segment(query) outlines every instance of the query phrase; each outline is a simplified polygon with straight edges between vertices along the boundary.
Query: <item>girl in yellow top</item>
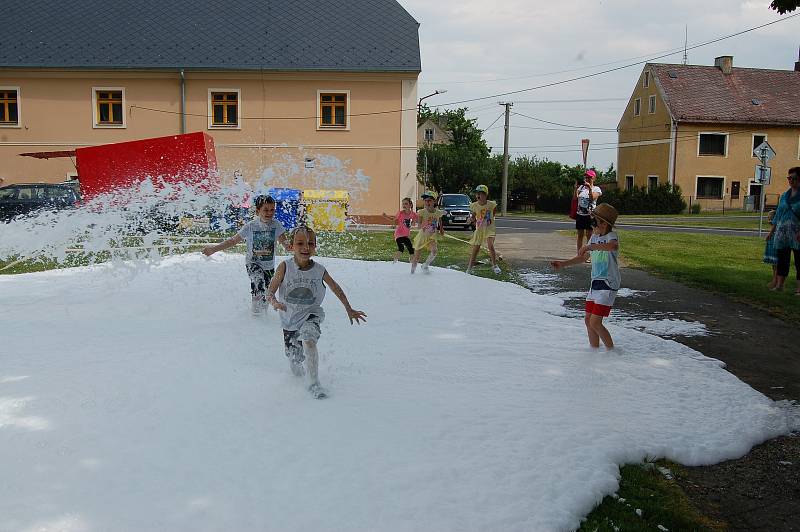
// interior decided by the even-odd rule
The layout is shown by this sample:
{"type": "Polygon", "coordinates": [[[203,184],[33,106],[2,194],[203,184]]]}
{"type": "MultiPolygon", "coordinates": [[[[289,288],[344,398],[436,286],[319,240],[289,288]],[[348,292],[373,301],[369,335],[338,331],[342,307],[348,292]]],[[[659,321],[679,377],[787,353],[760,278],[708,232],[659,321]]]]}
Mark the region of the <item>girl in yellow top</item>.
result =
{"type": "Polygon", "coordinates": [[[470,204],[471,216],[471,221],[475,226],[475,230],[473,235],[469,242],[472,246],[472,249],[466,273],[470,274],[477,255],[481,247],[485,244],[488,248],[493,270],[496,275],[502,272],[497,264],[496,255],[494,244],[496,234],[495,215],[497,204],[495,201],[488,201],[488,187],[485,185],[479,185],[474,189],[478,200],[470,204]]]}
{"type": "Polygon", "coordinates": [[[444,235],[444,229],[441,218],[445,213],[441,210],[435,208],[436,193],[432,191],[425,191],[422,195],[425,207],[417,212],[418,219],[417,221],[419,229],[413,243],[415,251],[411,261],[411,273],[414,274],[423,248],[430,247],[430,254],[422,265],[422,269],[424,273],[429,273],[429,267],[436,256],[438,248],[438,235],[444,235]]]}

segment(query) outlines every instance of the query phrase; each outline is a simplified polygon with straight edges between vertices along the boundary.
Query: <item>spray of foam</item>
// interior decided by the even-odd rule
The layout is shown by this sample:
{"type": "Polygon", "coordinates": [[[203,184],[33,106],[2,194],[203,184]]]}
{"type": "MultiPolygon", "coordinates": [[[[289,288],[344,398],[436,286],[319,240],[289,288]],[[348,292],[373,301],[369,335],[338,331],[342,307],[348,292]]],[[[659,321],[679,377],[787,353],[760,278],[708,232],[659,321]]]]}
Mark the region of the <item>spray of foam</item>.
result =
{"type": "MultiPolygon", "coordinates": [[[[241,175],[227,176],[213,176],[208,179],[174,183],[147,176],[140,183],[91,198],[77,208],[53,211],[43,210],[28,216],[18,217],[6,224],[0,224],[0,260],[53,263],[64,266],[136,260],[151,263],[159,262],[164,256],[199,249],[204,243],[220,241],[239,225],[237,214],[253,195],[266,193],[272,188],[343,190],[349,193],[351,203],[361,200],[369,187],[370,179],[360,170],[351,170],[349,161],[342,161],[332,156],[316,156],[314,168],[305,168],[309,156],[302,150],[295,154],[285,154],[273,165],[264,169],[255,183],[249,183],[241,175]]],[[[327,210],[323,204],[322,210],[333,225],[340,210],[332,202],[327,210]]],[[[332,242],[347,242],[340,236],[332,236],[332,242]]],[[[321,231],[320,240],[325,240],[325,233],[321,231]]]]}

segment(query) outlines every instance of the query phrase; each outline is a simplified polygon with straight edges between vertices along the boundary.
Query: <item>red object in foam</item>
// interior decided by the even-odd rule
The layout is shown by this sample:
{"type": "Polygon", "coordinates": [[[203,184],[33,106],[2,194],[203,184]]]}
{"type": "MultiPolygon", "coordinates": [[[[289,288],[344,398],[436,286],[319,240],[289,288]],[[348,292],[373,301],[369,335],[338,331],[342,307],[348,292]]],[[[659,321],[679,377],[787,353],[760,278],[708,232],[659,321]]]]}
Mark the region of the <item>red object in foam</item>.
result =
{"type": "Polygon", "coordinates": [[[202,132],[147,139],[76,149],[76,162],[83,199],[89,199],[95,196],[139,183],[149,177],[158,186],[163,183],[186,183],[197,187],[201,190],[209,190],[217,184],[217,163],[213,138],[202,132]]]}

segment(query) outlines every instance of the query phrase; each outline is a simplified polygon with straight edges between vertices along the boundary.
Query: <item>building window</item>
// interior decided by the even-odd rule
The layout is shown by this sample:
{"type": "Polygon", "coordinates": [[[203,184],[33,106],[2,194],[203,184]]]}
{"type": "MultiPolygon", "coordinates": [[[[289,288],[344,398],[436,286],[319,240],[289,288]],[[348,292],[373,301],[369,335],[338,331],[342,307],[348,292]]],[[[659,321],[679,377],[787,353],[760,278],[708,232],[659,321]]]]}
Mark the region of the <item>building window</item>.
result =
{"type": "Polygon", "coordinates": [[[19,88],[0,88],[0,126],[19,126],[19,88]]]}
{"type": "Polygon", "coordinates": [[[649,95],[648,106],[648,110],[649,114],[655,114],[656,110],[656,97],[655,95],[651,95],[650,97],[649,95]]]}
{"type": "Polygon", "coordinates": [[[724,177],[698,177],[697,180],[696,197],[700,199],[722,199],[723,195],[724,177]]]}
{"type": "Polygon", "coordinates": [[[95,118],[94,123],[94,127],[125,127],[125,92],[123,88],[103,87],[95,87],[93,90],[93,98],[95,118]]]}
{"type": "Polygon", "coordinates": [[[318,94],[319,102],[319,129],[348,129],[349,103],[349,92],[320,91],[318,94]]]}
{"type": "Polygon", "coordinates": [[[658,184],[658,176],[650,175],[652,176],[648,176],[648,192],[652,191],[657,188],[658,184]]]}
{"type": "Polygon", "coordinates": [[[638,98],[634,100],[634,106],[633,110],[634,112],[634,116],[640,116],[641,112],[641,98],[638,98]]]}
{"type": "Polygon", "coordinates": [[[741,185],[739,181],[733,181],[731,184],[731,194],[730,194],[732,199],[739,199],[740,195],[740,191],[741,185]]]}
{"type": "Polygon", "coordinates": [[[643,87],[645,88],[649,88],[650,84],[650,72],[645,70],[644,74],[643,83],[643,87]]]}
{"type": "Polygon", "coordinates": [[[425,141],[433,141],[434,139],[434,130],[432,129],[425,129],[424,133],[424,137],[425,141]]]}
{"type": "Polygon", "coordinates": [[[627,175],[625,176],[626,182],[625,186],[627,191],[633,189],[634,185],[634,176],[632,175],[627,175]]]}
{"type": "Polygon", "coordinates": [[[726,156],[727,152],[727,134],[711,133],[701,133],[699,136],[699,140],[698,155],[703,156],[726,156]]]}
{"type": "Polygon", "coordinates": [[[753,140],[751,154],[752,158],[757,158],[755,154],[753,153],[758,146],[767,140],[767,135],[763,134],[753,134],[753,140]]]}
{"type": "Polygon", "coordinates": [[[240,89],[209,89],[209,96],[210,117],[209,126],[210,129],[240,129],[240,89]]]}

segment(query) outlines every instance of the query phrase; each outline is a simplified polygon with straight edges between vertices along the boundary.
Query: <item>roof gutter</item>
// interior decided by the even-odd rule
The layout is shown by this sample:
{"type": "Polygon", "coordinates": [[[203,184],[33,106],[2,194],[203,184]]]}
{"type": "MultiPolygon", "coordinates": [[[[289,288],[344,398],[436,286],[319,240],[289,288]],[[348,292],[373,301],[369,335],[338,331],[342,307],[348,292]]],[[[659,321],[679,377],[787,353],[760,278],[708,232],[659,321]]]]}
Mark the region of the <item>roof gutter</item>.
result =
{"type": "Polygon", "coordinates": [[[180,97],[181,105],[180,109],[181,121],[181,134],[186,134],[186,79],[184,69],[180,69],[180,77],[181,81],[180,86],[180,97]]]}

